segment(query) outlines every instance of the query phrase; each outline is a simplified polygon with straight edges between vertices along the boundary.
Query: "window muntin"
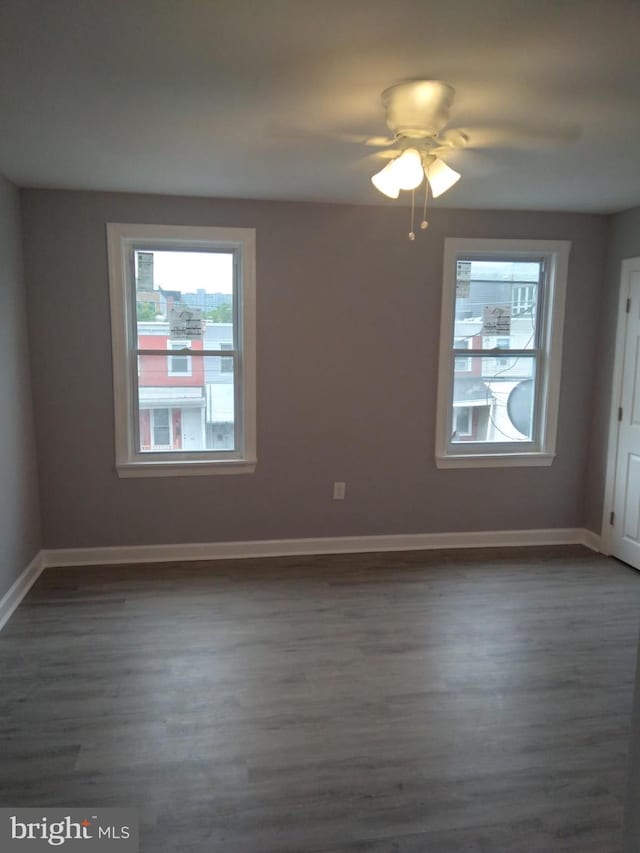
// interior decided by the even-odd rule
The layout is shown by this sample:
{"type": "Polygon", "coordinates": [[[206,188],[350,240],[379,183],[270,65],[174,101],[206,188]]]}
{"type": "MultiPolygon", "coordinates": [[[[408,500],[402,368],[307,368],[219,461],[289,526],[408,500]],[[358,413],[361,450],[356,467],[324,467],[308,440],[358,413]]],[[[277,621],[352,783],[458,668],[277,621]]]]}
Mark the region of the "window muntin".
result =
{"type": "Polygon", "coordinates": [[[453,239],[446,241],[437,425],[436,460],[440,468],[460,464],[550,464],[554,452],[559,384],[562,323],[569,243],[544,241],[496,241],[453,239]]]}
{"type": "Polygon", "coordinates": [[[255,467],[255,347],[254,230],[155,226],[108,225],[112,313],[117,466],[121,476],[155,476],[174,473],[222,473],[250,471],[255,467]],[[216,355],[224,349],[225,359],[216,355]]]}

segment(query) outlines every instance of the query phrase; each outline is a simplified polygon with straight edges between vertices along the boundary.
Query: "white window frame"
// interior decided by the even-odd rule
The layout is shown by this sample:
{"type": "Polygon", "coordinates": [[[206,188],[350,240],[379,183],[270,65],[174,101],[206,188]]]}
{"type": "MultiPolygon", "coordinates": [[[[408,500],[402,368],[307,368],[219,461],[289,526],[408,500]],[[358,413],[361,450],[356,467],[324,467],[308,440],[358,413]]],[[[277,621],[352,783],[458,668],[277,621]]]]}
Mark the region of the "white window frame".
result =
{"type": "MultiPolygon", "coordinates": [[[[167,359],[167,374],[171,377],[183,377],[187,378],[192,376],[192,367],[191,356],[178,352],[174,355],[169,355],[167,359]],[[174,358],[186,358],[186,371],[175,371],[174,366],[174,358]]],[[[177,346],[181,349],[190,349],[190,342],[186,340],[179,340],[169,339],[167,342],[167,350],[174,352],[177,346]]]]}
{"type": "Polygon", "coordinates": [[[113,223],[107,223],[107,231],[111,316],[115,427],[115,465],[119,477],[149,477],[249,473],[256,468],[256,386],[255,245],[255,229],[113,223]],[[139,421],[137,395],[137,338],[134,251],[149,250],[200,251],[229,251],[234,253],[236,339],[235,349],[225,352],[225,358],[233,358],[235,366],[234,382],[235,386],[236,449],[232,451],[180,451],[156,453],[139,450],[139,421]]]}
{"type": "MultiPolygon", "coordinates": [[[[568,241],[524,240],[503,240],[472,238],[449,238],[445,241],[437,407],[435,460],[438,468],[529,466],[550,466],[555,459],[562,355],[562,340],[569,254],[572,244],[568,241]],[[451,441],[451,433],[455,351],[454,346],[456,282],[456,264],[459,259],[466,256],[498,260],[544,260],[545,275],[540,316],[539,348],[536,363],[538,374],[538,391],[534,405],[534,440],[530,442],[462,442],[454,445],[451,441]]],[[[495,355],[495,351],[474,350],[477,355],[495,355]]]]}

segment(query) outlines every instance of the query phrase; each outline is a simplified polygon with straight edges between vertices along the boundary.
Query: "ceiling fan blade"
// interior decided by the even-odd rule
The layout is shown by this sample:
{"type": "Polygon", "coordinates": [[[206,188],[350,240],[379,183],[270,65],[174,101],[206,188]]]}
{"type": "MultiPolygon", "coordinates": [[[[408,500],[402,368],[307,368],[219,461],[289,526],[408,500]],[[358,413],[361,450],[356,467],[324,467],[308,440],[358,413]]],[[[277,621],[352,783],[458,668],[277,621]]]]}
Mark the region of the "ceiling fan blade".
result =
{"type": "Polygon", "coordinates": [[[452,168],[461,173],[464,179],[494,175],[500,171],[499,155],[495,151],[470,149],[450,149],[437,155],[452,168]]]}
{"type": "Polygon", "coordinates": [[[397,140],[393,137],[375,136],[367,136],[362,134],[344,133],[334,132],[331,136],[339,141],[354,144],[358,144],[373,147],[384,147],[395,144],[397,140]]]}
{"type": "Polygon", "coordinates": [[[393,159],[402,153],[402,149],[386,149],[384,150],[378,151],[367,154],[360,158],[358,162],[368,162],[378,166],[381,162],[393,159]]]}
{"type": "Polygon", "coordinates": [[[576,125],[534,125],[508,123],[490,126],[472,126],[461,128],[453,128],[445,131],[437,138],[443,143],[453,148],[502,148],[506,147],[527,149],[575,142],[581,134],[581,128],[576,125]]]}
{"type": "Polygon", "coordinates": [[[393,137],[372,136],[365,139],[363,144],[367,146],[380,147],[384,147],[395,144],[397,140],[393,137]]]}

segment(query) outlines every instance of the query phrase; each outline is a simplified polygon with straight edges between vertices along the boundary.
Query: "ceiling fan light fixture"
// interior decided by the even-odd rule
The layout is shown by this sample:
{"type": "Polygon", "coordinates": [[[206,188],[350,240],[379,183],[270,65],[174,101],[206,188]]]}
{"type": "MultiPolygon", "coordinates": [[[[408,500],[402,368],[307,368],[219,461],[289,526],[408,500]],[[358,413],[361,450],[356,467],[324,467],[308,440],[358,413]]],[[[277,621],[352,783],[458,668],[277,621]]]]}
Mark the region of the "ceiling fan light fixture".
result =
{"type": "Polygon", "coordinates": [[[392,173],[399,189],[406,190],[412,190],[419,186],[424,177],[424,172],[421,155],[415,148],[408,148],[397,158],[390,164],[392,173]]]}
{"type": "Polygon", "coordinates": [[[390,198],[398,199],[400,187],[398,185],[397,180],[392,168],[395,161],[391,161],[379,172],[372,176],[371,180],[374,186],[382,193],[390,198]]]}
{"type": "Polygon", "coordinates": [[[461,178],[460,174],[448,166],[441,159],[436,159],[429,165],[428,172],[428,178],[432,193],[433,198],[437,198],[453,186],[461,178]]]}

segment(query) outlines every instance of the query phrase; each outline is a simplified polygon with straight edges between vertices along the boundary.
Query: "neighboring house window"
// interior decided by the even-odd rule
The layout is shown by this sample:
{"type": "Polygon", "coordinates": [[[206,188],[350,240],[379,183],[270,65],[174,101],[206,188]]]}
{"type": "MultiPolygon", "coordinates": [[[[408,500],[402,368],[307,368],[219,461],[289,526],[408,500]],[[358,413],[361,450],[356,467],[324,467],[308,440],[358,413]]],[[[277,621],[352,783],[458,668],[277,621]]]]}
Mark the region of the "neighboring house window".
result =
{"type": "MultiPolygon", "coordinates": [[[[233,372],[233,360],[229,358],[221,358],[221,364],[220,369],[222,373],[229,373],[233,372]]],[[[222,342],[219,347],[223,350],[228,350],[232,349],[232,344],[222,342]]]]}
{"type": "MultiPolygon", "coordinates": [[[[501,337],[497,339],[496,344],[497,349],[510,349],[510,338],[501,337]]],[[[505,367],[509,365],[509,358],[501,357],[496,359],[496,367],[505,367]]]]}
{"type": "Polygon", "coordinates": [[[254,229],[113,224],[107,225],[111,305],[116,445],[116,467],[120,476],[182,476],[191,474],[244,473],[256,469],[255,370],[255,233],[254,229]],[[222,345],[216,340],[222,333],[226,339],[222,345]]]}
{"type": "Polygon", "coordinates": [[[523,465],[551,465],[555,454],[562,346],[562,332],[570,242],[461,239],[445,240],[444,273],[436,442],[436,464],[440,467],[523,465]],[[465,271],[464,279],[457,280],[460,269],[465,271]]]}
{"type": "MultiPolygon", "coordinates": [[[[168,376],[191,376],[191,357],[186,355],[174,355],[168,357],[168,376]]],[[[182,341],[174,341],[167,342],[167,348],[170,350],[177,350],[190,349],[190,341],[186,340],[182,341]]]]}
{"type": "MultiPolygon", "coordinates": [[[[463,358],[460,358],[457,366],[458,372],[468,372],[472,370],[471,359],[464,360],[463,358]]],[[[456,338],[454,345],[456,348],[461,350],[470,348],[471,343],[469,339],[464,337],[456,338]]]]}
{"type": "Polygon", "coordinates": [[[455,425],[455,431],[458,437],[467,437],[472,435],[472,416],[470,407],[460,407],[454,409],[455,425]]]}
{"type": "Polygon", "coordinates": [[[153,445],[154,449],[166,449],[172,447],[171,423],[170,410],[166,408],[161,409],[155,409],[151,410],[153,445]]]}
{"type": "Polygon", "coordinates": [[[531,312],[534,308],[534,287],[525,285],[514,285],[512,292],[512,313],[514,316],[531,312]]]}

